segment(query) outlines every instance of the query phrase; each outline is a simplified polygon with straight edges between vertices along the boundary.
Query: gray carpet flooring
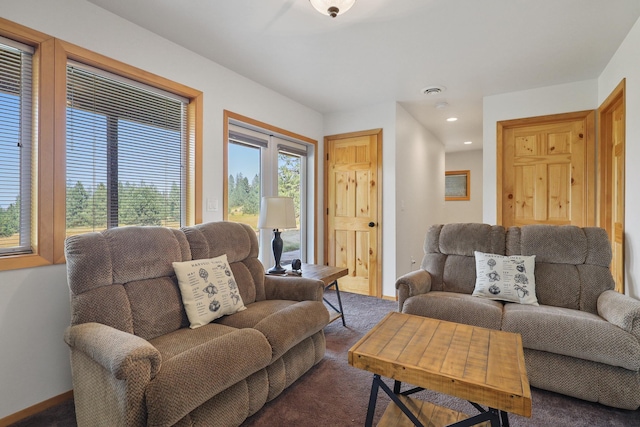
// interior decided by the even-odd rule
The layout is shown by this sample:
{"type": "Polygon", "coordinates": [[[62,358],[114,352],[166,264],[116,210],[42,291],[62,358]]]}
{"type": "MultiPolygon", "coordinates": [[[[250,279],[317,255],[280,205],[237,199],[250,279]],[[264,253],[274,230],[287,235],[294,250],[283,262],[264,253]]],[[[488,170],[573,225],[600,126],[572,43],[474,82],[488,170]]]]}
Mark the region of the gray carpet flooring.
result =
{"type": "MultiPolygon", "coordinates": [[[[324,359],[273,401],[268,403],[256,414],[245,421],[242,427],[303,426],[363,426],[365,421],[372,375],[367,372],[349,366],[347,360],[347,350],[387,313],[398,308],[395,302],[342,292],[347,328],[338,320],[326,327],[327,351],[324,359]]],[[[510,415],[511,426],[517,427],[524,426],[629,427],[640,426],[640,410],[626,411],[576,399],[547,391],[532,388],[532,418],[510,415]]],[[[58,427],[76,427],[72,402],[66,402],[13,425],[15,427],[53,426],[58,427]]],[[[466,401],[429,391],[423,391],[413,396],[474,415],[476,410],[466,401]]],[[[379,420],[389,400],[383,393],[379,393],[374,423],[379,420]]],[[[331,291],[326,293],[328,299],[335,301],[335,292],[331,291]]]]}

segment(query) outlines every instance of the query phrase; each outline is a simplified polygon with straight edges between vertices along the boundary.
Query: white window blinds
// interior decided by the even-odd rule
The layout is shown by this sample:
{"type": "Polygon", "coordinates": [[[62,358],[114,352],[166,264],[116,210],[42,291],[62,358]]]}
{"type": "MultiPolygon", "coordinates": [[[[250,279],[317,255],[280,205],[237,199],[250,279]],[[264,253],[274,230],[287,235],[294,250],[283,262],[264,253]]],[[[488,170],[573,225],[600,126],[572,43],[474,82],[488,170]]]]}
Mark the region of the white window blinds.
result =
{"type": "Polygon", "coordinates": [[[67,67],[66,183],[66,221],[67,235],[127,225],[161,225],[175,227],[185,224],[186,194],[187,128],[186,111],[188,100],[84,65],[70,62],[67,67]]]}
{"type": "Polygon", "coordinates": [[[32,252],[31,243],[32,139],[33,114],[32,75],[32,48],[0,37],[0,255],[27,253],[32,252]]]}

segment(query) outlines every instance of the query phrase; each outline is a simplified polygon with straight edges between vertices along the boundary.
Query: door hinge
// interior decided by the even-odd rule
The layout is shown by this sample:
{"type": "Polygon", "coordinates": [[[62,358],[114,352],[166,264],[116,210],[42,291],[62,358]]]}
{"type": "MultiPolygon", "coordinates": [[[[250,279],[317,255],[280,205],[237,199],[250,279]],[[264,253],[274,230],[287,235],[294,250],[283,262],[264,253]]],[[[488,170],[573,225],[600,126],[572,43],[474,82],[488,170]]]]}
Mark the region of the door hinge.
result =
{"type": "Polygon", "coordinates": [[[327,208],[326,211],[326,215],[329,215],[329,208],[327,208]]]}
{"type": "Polygon", "coordinates": [[[326,156],[326,160],[329,161],[329,153],[327,153],[326,156]]]}

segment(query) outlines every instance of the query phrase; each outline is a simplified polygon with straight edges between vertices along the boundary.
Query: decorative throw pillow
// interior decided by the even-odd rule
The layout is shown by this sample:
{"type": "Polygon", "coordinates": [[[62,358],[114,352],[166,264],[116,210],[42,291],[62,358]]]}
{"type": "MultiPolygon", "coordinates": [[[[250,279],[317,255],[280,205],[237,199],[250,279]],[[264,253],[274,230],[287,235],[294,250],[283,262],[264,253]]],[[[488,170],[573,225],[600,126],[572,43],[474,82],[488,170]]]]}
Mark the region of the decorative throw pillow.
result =
{"type": "Polygon", "coordinates": [[[532,305],[538,305],[535,289],[535,279],[534,275],[535,263],[535,255],[531,256],[506,256],[475,251],[476,277],[475,288],[472,295],[489,299],[506,301],[532,305]]]}
{"type": "Polygon", "coordinates": [[[192,329],[208,324],[214,319],[246,309],[241,297],[234,277],[225,254],[216,258],[195,260],[183,262],[172,262],[176,274],[184,306],[192,329]]]}

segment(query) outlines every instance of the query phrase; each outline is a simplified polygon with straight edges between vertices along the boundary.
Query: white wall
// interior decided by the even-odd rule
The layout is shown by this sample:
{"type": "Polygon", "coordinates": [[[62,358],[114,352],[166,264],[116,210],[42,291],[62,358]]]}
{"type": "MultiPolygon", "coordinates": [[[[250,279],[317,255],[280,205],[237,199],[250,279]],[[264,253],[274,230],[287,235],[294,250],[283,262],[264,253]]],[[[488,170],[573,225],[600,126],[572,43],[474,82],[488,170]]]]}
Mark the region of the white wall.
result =
{"type": "Polygon", "coordinates": [[[638,260],[640,255],[640,206],[640,200],[637,196],[637,191],[636,183],[640,182],[640,168],[636,167],[640,160],[640,108],[640,20],[638,20],[598,79],[598,106],[602,103],[624,77],[626,80],[626,156],[625,181],[626,185],[625,204],[625,289],[625,293],[640,300],[640,264],[638,260]]]}
{"type": "Polygon", "coordinates": [[[445,223],[478,222],[483,222],[483,150],[466,151],[450,152],[445,154],[445,167],[446,171],[470,170],[470,200],[466,201],[445,201],[444,210],[445,223]]]}
{"type": "Polygon", "coordinates": [[[422,246],[428,225],[442,221],[444,201],[444,148],[442,143],[412,117],[406,110],[396,103],[383,103],[354,110],[325,114],[325,135],[339,134],[378,128],[383,128],[383,158],[382,162],[383,208],[382,224],[383,228],[382,254],[383,274],[383,296],[388,297],[395,297],[395,279],[412,269],[411,256],[416,260],[415,268],[419,266],[423,253],[422,246]]]}
{"type": "MultiPolygon", "coordinates": [[[[222,167],[223,110],[226,109],[317,140],[322,141],[323,131],[321,114],[272,91],[126,21],[83,0],[0,0],[0,15],[4,18],[202,91],[204,95],[204,142],[203,199],[219,200],[220,209],[216,212],[203,212],[203,221],[221,220],[223,216],[222,207],[223,184],[222,167]]],[[[64,330],[69,323],[69,301],[65,267],[61,265],[0,273],[0,419],[71,389],[69,358],[68,351],[62,339],[64,330]]]]}
{"type": "Polygon", "coordinates": [[[496,221],[496,178],[495,174],[496,122],[500,120],[598,108],[623,78],[626,78],[626,153],[625,236],[626,241],[625,252],[625,294],[640,300],[640,264],[637,257],[640,252],[640,224],[637,213],[640,209],[640,200],[636,196],[634,184],[640,180],[640,168],[634,167],[640,160],[640,123],[636,118],[640,116],[640,19],[633,27],[597,80],[591,80],[556,86],[492,96],[484,98],[483,122],[484,152],[483,158],[484,172],[484,195],[483,220],[492,223],[496,221]]]}
{"type": "Polygon", "coordinates": [[[396,221],[395,203],[396,185],[395,175],[396,171],[396,105],[394,101],[370,106],[355,110],[337,112],[324,115],[324,135],[331,135],[383,128],[382,138],[383,154],[381,161],[383,170],[382,183],[383,199],[378,203],[382,203],[382,218],[378,220],[382,227],[382,241],[379,246],[382,247],[382,270],[383,296],[395,296],[395,290],[394,285],[395,281],[396,221]]]}
{"type": "Polygon", "coordinates": [[[496,174],[496,133],[498,121],[594,109],[597,108],[597,80],[590,80],[528,90],[484,97],[483,103],[483,222],[490,224],[495,224],[497,219],[496,174]]]}
{"type": "Polygon", "coordinates": [[[424,253],[423,248],[425,236],[430,225],[444,222],[444,193],[445,159],[444,146],[431,132],[426,129],[402,107],[398,104],[396,119],[396,219],[396,247],[395,260],[397,277],[419,268],[424,253]]]}

